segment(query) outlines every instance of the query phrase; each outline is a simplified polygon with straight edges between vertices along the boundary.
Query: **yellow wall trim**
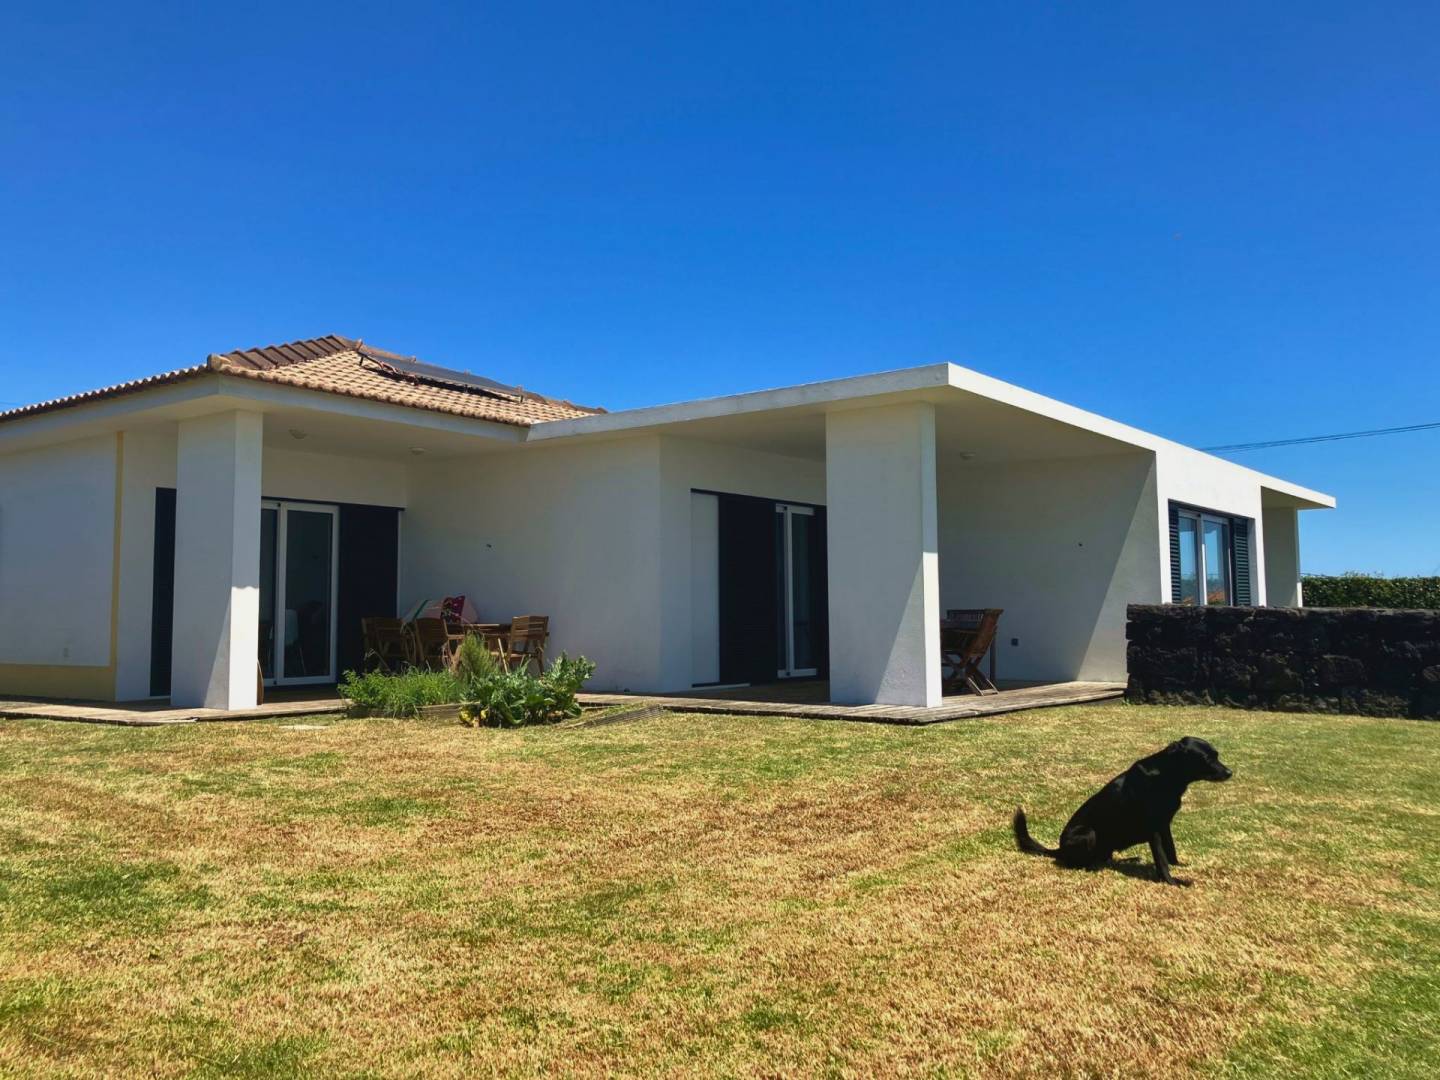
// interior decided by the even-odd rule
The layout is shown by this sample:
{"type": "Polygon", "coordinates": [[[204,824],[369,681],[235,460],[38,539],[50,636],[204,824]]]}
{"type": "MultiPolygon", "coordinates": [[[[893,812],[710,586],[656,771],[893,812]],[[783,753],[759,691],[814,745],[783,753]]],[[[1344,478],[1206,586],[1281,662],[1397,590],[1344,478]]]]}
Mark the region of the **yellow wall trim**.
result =
{"type": "Polygon", "coordinates": [[[115,666],[40,665],[0,663],[0,697],[41,697],[95,700],[114,700],[115,686],[115,666]]]}

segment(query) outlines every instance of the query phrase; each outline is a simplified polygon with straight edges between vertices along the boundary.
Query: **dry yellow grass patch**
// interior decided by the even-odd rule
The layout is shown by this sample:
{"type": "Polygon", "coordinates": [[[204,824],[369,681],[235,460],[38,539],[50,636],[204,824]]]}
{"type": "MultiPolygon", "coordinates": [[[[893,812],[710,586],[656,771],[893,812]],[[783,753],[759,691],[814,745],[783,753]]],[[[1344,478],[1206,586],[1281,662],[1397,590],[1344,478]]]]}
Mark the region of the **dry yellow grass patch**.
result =
{"type": "Polygon", "coordinates": [[[503,732],[386,721],[344,721],[305,731],[273,723],[124,731],[29,722],[0,725],[0,1070],[18,1075],[838,1075],[1140,1075],[1284,1069],[1301,1038],[1401,981],[1397,1016],[1429,991],[1409,977],[1440,954],[1435,837],[1440,728],[1416,723],[1108,706],[1043,711],[921,730],[769,719],[678,716],[612,726],[503,732]],[[1175,831],[1193,889],[1168,889],[1148,881],[1148,858],[1104,872],[1070,873],[1012,850],[1007,816],[1023,801],[1038,835],[1049,840],[1078,801],[1135,757],[1185,732],[1210,736],[1238,773],[1232,785],[1194,789],[1175,831]]]}

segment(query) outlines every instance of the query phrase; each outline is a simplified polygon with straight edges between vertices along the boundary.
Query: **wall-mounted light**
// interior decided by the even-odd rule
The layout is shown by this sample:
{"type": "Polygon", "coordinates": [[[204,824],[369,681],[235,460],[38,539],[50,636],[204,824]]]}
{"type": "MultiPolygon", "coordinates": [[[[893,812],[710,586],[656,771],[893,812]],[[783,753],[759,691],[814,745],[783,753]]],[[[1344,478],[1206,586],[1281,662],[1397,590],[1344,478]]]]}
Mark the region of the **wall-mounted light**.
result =
{"type": "Polygon", "coordinates": [[[975,460],[976,452],[967,450],[959,452],[958,456],[960,460],[969,462],[968,461],[975,460]]]}
{"type": "Polygon", "coordinates": [[[289,435],[294,439],[298,441],[303,440],[308,437],[308,433],[306,431],[296,428],[291,428],[289,431],[289,435]]]}
{"type": "Polygon", "coordinates": [[[418,456],[423,455],[428,452],[426,448],[417,446],[413,446],[409,448],[409,452],[413,455],[418,456]]]}

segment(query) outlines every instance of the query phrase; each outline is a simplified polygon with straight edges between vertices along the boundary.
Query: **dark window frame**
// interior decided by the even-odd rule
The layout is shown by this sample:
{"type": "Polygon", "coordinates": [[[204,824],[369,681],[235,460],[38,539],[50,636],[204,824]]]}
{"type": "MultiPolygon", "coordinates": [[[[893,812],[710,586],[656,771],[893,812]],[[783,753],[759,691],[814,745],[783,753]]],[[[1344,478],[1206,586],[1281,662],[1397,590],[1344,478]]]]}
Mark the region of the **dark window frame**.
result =
{"type": "MultiPolygon", "coordinates": [[[[1257,571],[1253,558],[1255,518],[1170,499],[1168,504],[1171,590],[1170,604],[1182,604],[1181,595],[1180,546],[1179,517],[1184,514],[1223,520],[1229,524],[1229,541],[1227,546],[1229,595],[1227,605],[1206,605],[1203,579],[1199,584],[1199,606],[1254,606],[1254,581],[1257,571]]],[[[1197,547],[1203,546],[1203,530],[1197,530],[1197,547]]]]}

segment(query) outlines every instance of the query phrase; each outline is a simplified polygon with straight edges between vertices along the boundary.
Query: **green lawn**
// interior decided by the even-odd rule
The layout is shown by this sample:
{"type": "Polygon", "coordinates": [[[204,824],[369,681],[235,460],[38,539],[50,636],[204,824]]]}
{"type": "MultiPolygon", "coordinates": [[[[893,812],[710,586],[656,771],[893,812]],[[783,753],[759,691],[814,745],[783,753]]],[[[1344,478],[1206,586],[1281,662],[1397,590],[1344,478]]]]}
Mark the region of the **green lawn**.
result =
{"type": "Polygon", "coordinates": [[[562,1074],[1432,1076],[1440,1039],[1440,725],[1411,721],[1132,707],[1107,703],[912,729],[827,722],[678,716],[605,726],[496,731],[397,721],[218,724],[140,730],[0,720],[0,1075],[215,1076],[562,1074]],[[1097,873],[1069,872],[1012,850],[1007,820],[1018,802],[1047,844],[1079,801],[1133,759],[1185,733],[1211,738],[1237,773],[1232,784],[1194,788],[1174,828],[1189,890],[1148,881],[1149,858],[1097,873]]]}

